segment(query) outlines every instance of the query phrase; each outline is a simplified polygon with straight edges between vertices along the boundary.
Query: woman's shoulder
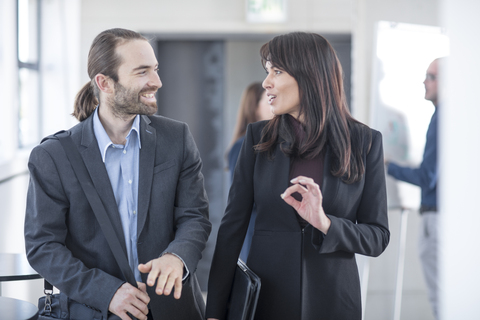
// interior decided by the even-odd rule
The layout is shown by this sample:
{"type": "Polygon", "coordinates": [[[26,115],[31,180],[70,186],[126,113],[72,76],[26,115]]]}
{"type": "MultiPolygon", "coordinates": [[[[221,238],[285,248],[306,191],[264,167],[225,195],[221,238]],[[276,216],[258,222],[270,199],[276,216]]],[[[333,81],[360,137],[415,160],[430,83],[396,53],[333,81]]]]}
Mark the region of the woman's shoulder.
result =
{"type": "Polygon", "coordinates": [[[262,135],[264,129],[267,124],[268,124],[269,120],[262,120],[264,121],[260,121],[248,124],[247,128],[247,132],[246,135],[250,135],[249,134],[253,136],[254,141],[259,141],[262,135]]]}
{"type": "Polygon", "coordinates": [[[262,131],[265,126],[267,125],[270,120],[261,120],[263,121],[253,122],[255,123],[250,123],[249,126],[251,126],[252,130],[254,130],[254,132],[262,131]]]}
{"type": "Polygon", "coordinates": [[[381,143],[382,139],[382,134],[378,131],[360,122],[355,122],[352,128],[351,135],[353,143],[361,143],[364,147],[368,153],[373,145],[381,143]]]}

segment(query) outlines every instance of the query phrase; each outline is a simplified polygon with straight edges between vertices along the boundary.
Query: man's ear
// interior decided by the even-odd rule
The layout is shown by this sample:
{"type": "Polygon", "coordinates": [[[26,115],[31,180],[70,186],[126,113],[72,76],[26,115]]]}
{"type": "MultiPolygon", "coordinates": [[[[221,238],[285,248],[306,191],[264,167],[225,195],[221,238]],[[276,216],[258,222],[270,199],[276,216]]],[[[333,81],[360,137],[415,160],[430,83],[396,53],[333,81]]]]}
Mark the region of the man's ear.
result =
{"type": "Polygon", "coordinates": [[[114,84],[113,80],[109,77],[102,74],[98,74],[95,76],[95,80],[96,84],[100,91],[104,92],[105,93],[113,93],[114,91],[114,84]]]}

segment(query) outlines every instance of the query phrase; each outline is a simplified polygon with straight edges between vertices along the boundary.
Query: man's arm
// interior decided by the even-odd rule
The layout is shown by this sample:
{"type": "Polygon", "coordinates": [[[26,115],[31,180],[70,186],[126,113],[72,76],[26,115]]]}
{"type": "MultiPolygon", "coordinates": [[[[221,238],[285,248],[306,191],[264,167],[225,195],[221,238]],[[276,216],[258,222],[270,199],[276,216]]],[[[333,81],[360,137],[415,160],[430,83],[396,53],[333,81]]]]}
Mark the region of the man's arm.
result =
{"type": "Polygon", "coordinates": [[[416,185],[426,190],[435,188],[438,180],[437,155],[437,116],[435,113],[433,116],[427,132],[427,137],[422,162],[418,168],[405,167],[389,161],[387,163],[387,173],[396,179],[416,185]]]}
{"type": "Polygon", "coordinates": [[[159,258],[152,260],[145,264],[139,265],[139,270],[143,273],[149,273],[146,284],[152,287],[158,278],[156,290],[157,294],[169,295],[175,288],[174,298],[179,299],[181,295],[182,281],[185,277],[184,270],[188,273],[195,271],[211,231],[211,224],[208,218],[208,201],[204,187],[204,180],[201,172],[202,164],[198,150],[186,124],[183,124],[183,154],[180,160],[181,166],[176,188],[174,206],[174,218],[175,238],[163,252],[159,258]]]}
{"type": "MultiPolygon", "coordinates": [[[[68,215],[80,214],[86,214],[78,209],[74,213],[71,207],[71,197],[78,197],[77,191],[82,189],[73,190],[72,185],[66,185],[66,181],[74,180],[71,168],[65,156],[61,157],[63,153],[59,143],[51,141],[46,149],[43,145],[37,147],[32,151],[29,162],[30,179],[27,197],[27,204],[25,220],[25,240],[27,257],[31,265],[35,270],[56,287],[74,300],[100,310],[106,318],[111,300],[124,281],[109,274],[97,268],[88,268],[67,246],[67,238],[70,244],[83,235],[73,233],[69,228],[68,220],[73,218],[68,215]],[[70,169],[71,175],[62,178],[62,174],[69,173],[70,169]],[[57,161],[54,161],[53,153],[57,161]]],[[[90,222],[84,226],[84,233],[94,232],[94,222],[90,222]]]]}

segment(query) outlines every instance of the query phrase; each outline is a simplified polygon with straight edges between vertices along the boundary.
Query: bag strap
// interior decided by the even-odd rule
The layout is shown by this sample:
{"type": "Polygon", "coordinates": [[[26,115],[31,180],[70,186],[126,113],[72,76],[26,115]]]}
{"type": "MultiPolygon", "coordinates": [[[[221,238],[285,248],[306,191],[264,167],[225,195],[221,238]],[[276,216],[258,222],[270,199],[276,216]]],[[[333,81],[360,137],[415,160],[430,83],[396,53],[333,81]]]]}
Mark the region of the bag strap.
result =
{"type": "Polygon", "coordinates": [[[61,131],[55,134],[62,146],[72,166],[76,176],[99,223],[108,243],[121,270],[126,281],[135,287],[138,287],[133,272],[130,268],[127,258],[116,235],[110,220],[106,212],[103,204],[96,190],[83,160],[68,131],[61,131]]]}

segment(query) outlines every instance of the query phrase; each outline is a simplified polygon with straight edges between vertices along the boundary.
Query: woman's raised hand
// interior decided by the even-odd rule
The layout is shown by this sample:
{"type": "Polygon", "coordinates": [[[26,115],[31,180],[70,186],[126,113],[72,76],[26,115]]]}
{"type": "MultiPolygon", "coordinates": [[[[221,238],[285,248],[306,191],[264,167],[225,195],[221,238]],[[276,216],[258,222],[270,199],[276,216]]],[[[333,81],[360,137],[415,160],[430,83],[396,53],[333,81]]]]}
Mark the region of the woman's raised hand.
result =
{"type": "Polygon", "coordinates": [[[280,195],[284,201],[295,209],[299,215],[313,226],[325,234],[327,234],[331,224],[330,220],[326,215],[323,209],[322,204],[323,197],[319,187],[311,178],[303,176],[299,176],[291,180],[292,186],[286,189],[284,193],[280,195]],[[300,193],[302,197],[302,201],[298,201],[291,195],[296,192],[300,193]]]}

